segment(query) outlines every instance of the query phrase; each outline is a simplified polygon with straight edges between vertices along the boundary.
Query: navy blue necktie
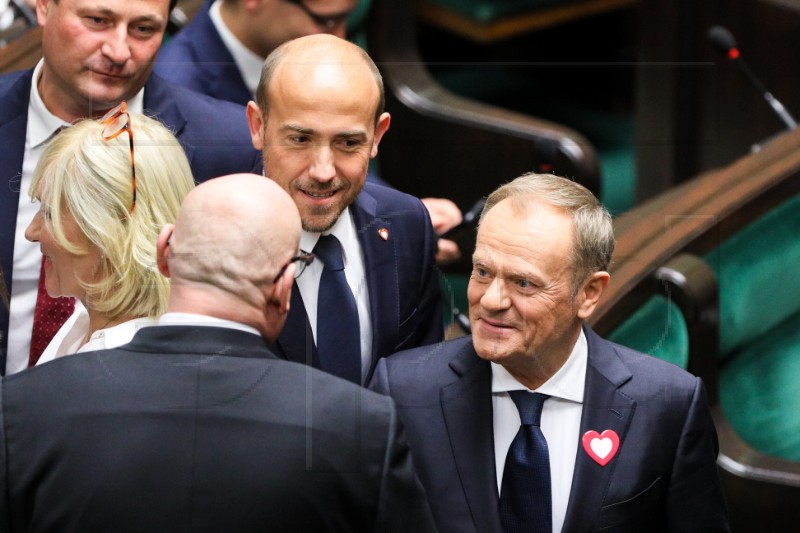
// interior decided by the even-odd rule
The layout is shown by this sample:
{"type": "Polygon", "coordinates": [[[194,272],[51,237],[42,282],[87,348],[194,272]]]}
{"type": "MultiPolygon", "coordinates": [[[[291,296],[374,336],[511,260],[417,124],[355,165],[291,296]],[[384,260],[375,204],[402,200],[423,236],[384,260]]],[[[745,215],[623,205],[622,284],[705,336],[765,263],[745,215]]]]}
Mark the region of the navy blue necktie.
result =
{"type": "Polygon", "coordinates": [[[548,445],[539,425],[543,404],[549,396],[520,390],[508,392],[516,405],[521,419],[521,426],[508,451],[503,474],[500,499],[500,516],[505,533],[529,532],[548,533],[552,532],[551,482],[548,445]]]}
{"type": "Polygon", "coordinates": [[[321,236],[313,252],[324,264],[319,286],[317,310],[317,349],[322,370],[361,385],[361,359],[359,319],[355,299],[345,277],[341,243],[334,235],[321,236]]]}

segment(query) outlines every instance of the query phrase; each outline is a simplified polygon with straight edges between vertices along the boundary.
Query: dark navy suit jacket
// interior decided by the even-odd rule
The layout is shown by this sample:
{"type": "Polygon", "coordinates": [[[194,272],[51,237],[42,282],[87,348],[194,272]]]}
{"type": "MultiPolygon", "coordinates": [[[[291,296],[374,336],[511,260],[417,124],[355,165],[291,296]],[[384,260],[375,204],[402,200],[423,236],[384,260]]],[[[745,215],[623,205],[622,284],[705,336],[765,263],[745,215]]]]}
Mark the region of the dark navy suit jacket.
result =
{"type": "MultiPolygon", "coordinates": [[[[210,98],[169,83],[152,74],[145,88],[144,112],[161,121],[177,136],[187,155],[196,182],[231,173],[261,171],[261,156],[252,146],[244,108],[240,106],[210,98]]],[[[9,292],[11,287],[15,230],[27,125],[27,114],[32,76],[32,69],[0,76],[0,260],[9,292]]],[[[8,310],[0,304],[0,374],[5,372],[8,323],[8,310]]]]}
{"type": "MultiPolygon", "coordinates": [[[[419,200],[409,195],[383,186],[367,183],[351,207],[364,257],[369,296],[373,337],[372,362],[368,378],[380,358],[398,351],[437,342],[443,338],[443,320],[438,271],[435,262],[436,237],[433,231],[427,211],[419,200]],[[378,232],[382,229],[388,230],[388,237],[385,241],[378,232]]],[[[291,306],[287,321],[273,349],[278,355],[287,359],[319,367],[319,361],[305,308],[299,291],[295,285],[292,295],[291,306]]]]}
{"type": "MultiPolygon", "coordinates": [[[[593,461],[579,444],[563,532],[607,531],[636,533],[663,531],[686,532],[728,531],[727,513],[716,470],[717,439],[701,380],[672,365],[604,340],[585,327],[588,344],[588,362],[580,432],[614,430],[621,441],[617,453],[605,467],[593,461]]],[[[426,490],[440,533],[502,533],[499,515],[493,431],[490,363],[477,357],[470,336],[384,358],[378,364],[370,388],[393,397],[407,431],[417,471],[426,490]]]]}
{"type": "Polygon", "coordinates": [[[140,329],[130,343],[120,348],[69,356],[4,378],[0,387],[0,531],[119,532],[363,532],[434,532],[433,521],[423,491],[415,475],[408,447],[391,400],[327,374],[275,358],[259,335],[219,327],[157,326],[140,329]]]}
{"type": "Polygon", "coordinates": [[[209,15],[210,2],[205,2],[190,23],[165,44],[157,58],[155,70],[158,74],[168,80],[196,91],[214,97],[245,105],[252,99],[252,95],[248,89],[234,60],[221,38],[209,15]]]}

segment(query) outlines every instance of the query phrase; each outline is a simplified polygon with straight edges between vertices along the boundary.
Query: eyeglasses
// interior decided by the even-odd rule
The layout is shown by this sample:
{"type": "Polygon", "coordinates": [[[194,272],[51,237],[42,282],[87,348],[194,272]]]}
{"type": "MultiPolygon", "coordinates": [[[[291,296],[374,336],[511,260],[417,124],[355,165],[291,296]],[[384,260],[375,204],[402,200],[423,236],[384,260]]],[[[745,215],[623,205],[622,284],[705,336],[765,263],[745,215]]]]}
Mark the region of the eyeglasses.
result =
{"type": "Polygon", "coordinates": [[[279,279],[283,276],[289,266],[292,264],[296,264],[296,269],[294,273],[294,279],[298,279],[304,271],[306,267],[314,261],[315,257],[314,253],[306,253],[301,250],[300,254],[290,259],[287,263],[282,266],[273,281],[273,284],[277,283],[279,279]]]}
{"type": "Polygon", "coordinates": [[[101,134],[104,141],[109,141],[119,136],[122,132],[126,131],[129,137],[132,179],[132,204],[129,212],[133,212],[136,204],[136,181],[134,155],[134,137],[131,125],[130,115],[127,111],[127,106],[126,101],[122,101],[121,103],[107,112],[100,120],[105,126],[101,134]]]}
{"type": "Polygon", "coordinates": [[[311,10],[304,2],[304,0],[284,0],[288,3],[296,5],[304,11],[314,22],[317,26],[327,32],[331,32],[337,27],[345,23],[351,11],[342,12],[328,15],[321,15],[311,10]]]}

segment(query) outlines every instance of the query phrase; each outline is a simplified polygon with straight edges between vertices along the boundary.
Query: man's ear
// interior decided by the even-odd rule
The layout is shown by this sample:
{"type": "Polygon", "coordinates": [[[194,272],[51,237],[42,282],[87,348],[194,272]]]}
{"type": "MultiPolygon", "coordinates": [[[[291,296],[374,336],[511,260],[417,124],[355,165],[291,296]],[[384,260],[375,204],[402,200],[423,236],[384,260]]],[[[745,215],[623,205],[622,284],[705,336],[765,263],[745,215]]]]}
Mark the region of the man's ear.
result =
{"type": "Polygon", "coordinates": [[[36,0],[36,9],[37,19],[39,26],[45,26],[46,22],[47,15],[49,11],[49,4],[51,0],[36,0]]]}
{"type": "Polygon", "coordinates": [[[162,229],[157,240],[157,266],[160,273],[169,279],[170,273],[168,262],[168,257],[170,253],[170,242],[169,242],[174,230],[174,224],[167,224],[162,229]]]}
{"type": "Polygon", "coordinates": [[[247,103],[246,114],[251,136],[252,145],[257,150],[262,151],[264,147],[263,130],[264,123],[260,108],[253,100],[247,103]]]}
{"type": "Polygon", "coordinates": [[[599,271],[593,273],[580,289],[576,297],[580,303],[577,316],[583,320],[588,319],[594,311],[604,290],[610,279],[609,273],[604,271],[599,271]]]}
{"type": "Polygon", "coordinates": [[[378,146],[384,134],[388,131],[391,120],[390,114],[384,111],[379,118],[376,125],[374,139],[370,155],[371,158],[377,157],[378,152],[378,146]]]}
{"type": "Polygon", "coordinates": [[[297,268],[295,264],[290,264],[273,286],[272,303],[277,304],[279,313],[282,315],[288,314],[290,307],[291,293],[294,280],[294,273],[297,268]]]}

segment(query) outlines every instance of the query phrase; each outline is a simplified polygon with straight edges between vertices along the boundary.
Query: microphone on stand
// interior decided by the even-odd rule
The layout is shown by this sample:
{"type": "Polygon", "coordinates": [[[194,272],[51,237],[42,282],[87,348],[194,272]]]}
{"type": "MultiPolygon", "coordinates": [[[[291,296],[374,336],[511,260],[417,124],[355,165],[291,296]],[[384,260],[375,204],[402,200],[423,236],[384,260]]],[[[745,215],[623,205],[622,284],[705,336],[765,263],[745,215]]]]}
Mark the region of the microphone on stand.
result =
{"type": "Polygon", "coordinates": [[[707,33],[708,38],[715,48],[738,66],[750,82],[768,103],[789,130],[797,128],[797,122],[781,103],[772,95],[750,69],[741,56],[734,37],[729,30],[721,26],[712,26],[707,33]]]}

